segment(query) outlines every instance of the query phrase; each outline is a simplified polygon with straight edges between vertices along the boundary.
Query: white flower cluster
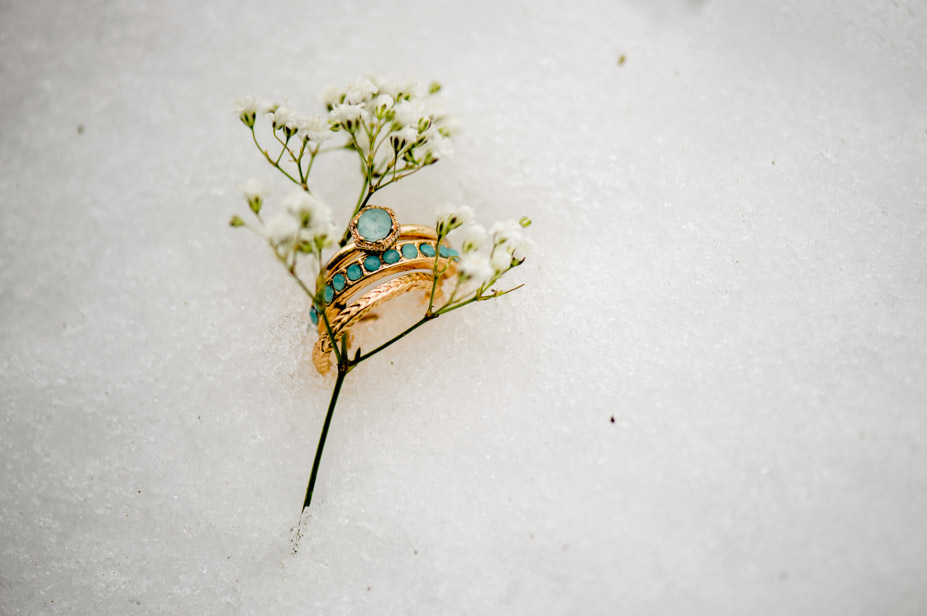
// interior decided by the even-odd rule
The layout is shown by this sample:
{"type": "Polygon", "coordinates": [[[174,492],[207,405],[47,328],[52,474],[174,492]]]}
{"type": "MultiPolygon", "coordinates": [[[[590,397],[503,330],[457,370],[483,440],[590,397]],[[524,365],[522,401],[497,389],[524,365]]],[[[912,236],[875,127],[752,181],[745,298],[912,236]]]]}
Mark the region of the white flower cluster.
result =
{"type": "Polygon", "coordinates": [[[284,201],[285,211],[276,214],[268,220],[265,229],[266,237],[275,247],[284,252],[295,250],[312,253],[319,252],[325,247],[330,245],[337,234],[337,230],[331,220],[331,211],[327,206],[310,194],[298,190],[291,193],[284,201]]]}
{"type": "Polygon", "coordinates": [[[420,165],[427,165],[452,155],[453,147],[450,137],[457,125],[445,111],[437,94],[441,87],[434,82],[429,88],[419,83],[401,83],[375,77],[362,77],[345,88],[328,88],[323,98],[329,112],[328,121],[332,131],[344,130],[351,135],[351,143],[364,154],[377,153],[381,159],[397,159],[420,165]],[[384,143],[390,146],[381,148],[384,143]]]}
{"type": "Polygon", "coordinates": [[[457,208],[446,208],[437,214],[436,230],[441,237],[462,226],[463,236],[460,261],[456,264],[461,286],[483,289],[493,284],[509,270],[520,265],[534,251],[535,245],[532,239],[523,232],[532,223],[526,216],[517,221],[496,222],[488,232],[481,225],[472,222],[473,212],[468,206],[457,208]]]}
{"type": "MultiPolygon", "coordinates": [[[[265,237],[281,258],[292,256],[295,251],[320,255],[323,248],[330,246],[336,236],[337,230],[331,220],[331,211],[326,205],[310,194],[300,190],[293,191],[283,202],[284,210],[272,216],[265,221],[259,216],[265,199],[265,189],[259,181],[251,178],[239,187],[263,228],[258,232],[265,237]]],[[[231,222],[231,226],[244,226],[244,221],[235,215],[231,222]]]]}
{"type": "Polygon", "coordinates": [[[427,165],[454,154],[450,137],[456,128],[456,120],[448,115],[436,94],[440,91],[440,85],[433,83],[428,87],[416,82],[402,83],[375,77],[362,77],[345,88],[329,87],[322,98],[328,111],[327,117],[307,115],[294,111],[285,104],[278,104],[248,96],[240,98],[236,103],[236,112],[245,125],[253,129],[256,117],[261,114],[266,115],[274,131],[281,131],[287,139],[296,136],[305,142],[319,144],[331,138],[336,131],[346,131],[350,136],[349,145],[357,148],[365,155],[375,152],[379,153],[381,159],[396,159],[419,165],[427,165]],[[383,143],[388,143],[390,148],[379,148],[383,143]]]}

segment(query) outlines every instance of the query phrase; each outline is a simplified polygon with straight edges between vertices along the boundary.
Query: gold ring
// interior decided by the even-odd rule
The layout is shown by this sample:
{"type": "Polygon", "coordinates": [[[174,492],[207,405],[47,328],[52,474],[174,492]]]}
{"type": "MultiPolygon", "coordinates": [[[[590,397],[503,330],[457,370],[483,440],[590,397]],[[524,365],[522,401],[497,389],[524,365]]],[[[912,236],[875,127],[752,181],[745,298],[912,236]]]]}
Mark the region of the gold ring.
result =
{"type": "MultiPolygon", "coordinates": [[[[457,252],[445,245],[436,246],[437,235],[434,229],[419,225],[397,225],[392,210],[378,206],[368,206],[355,217],[350,226],[353,240],[332,256],[325,267],[326,283],[323,292],[325,314],[335,341],[349,334],[349,330],[378,306],[400,295],[413,291],[430,293],[435,283],[434,277],[436,256],[439,279],[453,274],[457,252]]],[[[319,336],[313,350],[313,363],[320,374],[326,374],[331,366],[332,339],[318,310],[314,305],[310,310],[310,320],[318,326],[319,336]]]]}

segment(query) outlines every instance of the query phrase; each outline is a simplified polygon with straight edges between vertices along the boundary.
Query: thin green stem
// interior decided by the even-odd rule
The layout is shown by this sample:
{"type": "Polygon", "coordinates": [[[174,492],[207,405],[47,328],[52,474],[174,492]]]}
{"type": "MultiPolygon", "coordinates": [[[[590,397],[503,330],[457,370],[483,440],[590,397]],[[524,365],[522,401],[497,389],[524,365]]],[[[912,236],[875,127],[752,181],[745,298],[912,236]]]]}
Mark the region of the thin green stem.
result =
{"type": "Polygon", "coordinates": [[[337,377],[326,416],[320,436],[305,496],[303,507],[303,512],[310,506],[321,460],[324,447],[327,437],[333,415],[341,388],[348,371],[343,369],[339,366],[337,377]]]}
{"type": "Polygon", "coordinates": [[[439,277],[447,270],[447,265],[439,274],[438,267],[438,262],[440,255],[440,246],[445,234],[443,233],[439,233],[435,244],[435,252],[433,265],[432,278],[433,278],[431,291],[429,297],[429,302],[426,311],[426,315],[432,314],[432,309],[434,305],[434,301],[439,277]]]}
{"type": "Polygon", "coordinates": [[[251,132],[253,141],[258,149],[263,155],[270,165],[279,170],[284,175],[294,183],[304,188],[305,184],[296,179],[276,163],[274,161],[266,150],[262,148],[257,140],[255,132],[253,127],[251,127],[251,132]]]}
{"type": "Polygon", "coordinates": [[[474,302],[491,300],[502,296],[517,290],[524,285],[519,285],[516,287],[503,291],[496,291],[487,295],[478,294],[454,305],[447,305],[437,310],[430,314],[426,314],[418,321],[399,334],[380,345],[371,351],[358,356],[348,362],[351,368],[377,354],[400,340],[413,331],[426,323],[452,311],[474,302]]]}
{"type": "Polygon", "coordinates": [[[416,329],[429,321],[438,317],[438,314],[427,315],[411,326],[399,334],[375,348],[374,350],[358,356],[349,362],[352,367],[373,356],[395,343],[416,329]]]}
{"type": "MultiPolygon", "coordinates": [[[[335,355],[336,360],[339,366],[341,365],[344,359],[343,351],[339,350],[337,342],[334,337],[330,322],[328,318],[327,313],[323,306],[321,310],[318,311],[325,325],[326,331],[332,346],[332,349],[335,355]]],[[[343,342],[346,337],[342,337],[343,342]]]]}
{"type": "Polygon", "coordinates": [[[274,132],[274,136],[277,141],[282,144],[282,148],[274,164],[279,167],[279,163],[282,158],[283,154],[287,149],[288,138],[286,142],[282,140],[277,135],[275,130],[274,132]]]}
{"type": "MultiPolygon", "coordinates": [[[[308,141],[304,139],[302,144],[298,155],[295,159],[296,166],[299,173],[300,181],[305,185],[308,174],[308,172],[304,175],[302,168],[302,160],[308,141]]],[[[310,165],[311,167],[311,160],[310,165]]]]}
{"type": "Polygon", "coordinates": [[[306,171],[305,170],[304,181],[306,182],[308,181],[308,177],[311,171],[314,161],[320,150],[318,144],[315,148],[310,150],[310,156],[306,171]]]}

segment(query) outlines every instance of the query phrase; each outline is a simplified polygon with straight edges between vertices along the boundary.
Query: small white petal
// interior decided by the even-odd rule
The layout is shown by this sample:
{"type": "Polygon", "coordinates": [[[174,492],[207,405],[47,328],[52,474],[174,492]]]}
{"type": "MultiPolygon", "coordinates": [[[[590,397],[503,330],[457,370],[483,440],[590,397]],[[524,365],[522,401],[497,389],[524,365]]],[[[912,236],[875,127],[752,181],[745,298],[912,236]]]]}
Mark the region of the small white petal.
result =
{"type": "Polygon", "coordinates": [[[286,213],[280,212],[271,217],[267,222],[264,228],[265,233],[268,239],[277,247],[286,247],[292,244],[296,238],[300,228],[299,222],[292,216],[286,213]]]}
{"type": "Polygon", "coordinates": [[[248,200],[251,200],[258,197],[263,198],[265,191],[265,187],[260,181],[255,178],[249,178],[248,180],[240,185],[239,189],[248,200]]]}
{"type": "Polygon", "coordinates": [[[466,227],[464,238],[462,244],[462,250],[466,253],[470,253],[478,251],[481,247],[487,244],[489,237],[484,227],[478,224],[474,223],[466,227]]]}
{"type": "Polygon", "coordinates": [[[493,272],[493,268],[485,256],[475,253],[470,253],[463,256],[457,266],[461,277],[481,283],[489,279],[493,272]]]}
{"type": "Polygon", "coordinates": [[[506,270],[511,266],[512,256],[510,252],[503,246],[500,246],[495,249],[492,254],[490,259],[492,267],[495,272],[502,272],[506,270]]]}

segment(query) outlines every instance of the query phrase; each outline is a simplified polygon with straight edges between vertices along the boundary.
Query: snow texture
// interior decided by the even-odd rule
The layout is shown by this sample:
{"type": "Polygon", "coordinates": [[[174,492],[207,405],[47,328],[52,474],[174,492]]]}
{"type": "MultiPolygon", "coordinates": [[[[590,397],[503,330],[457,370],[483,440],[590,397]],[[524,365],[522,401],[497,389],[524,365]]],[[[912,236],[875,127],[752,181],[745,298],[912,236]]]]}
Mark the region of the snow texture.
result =
{"type": "MultiPolygon", "coordinates": [[[[927,38],[927,5],[916,0],[497,2],[42,2],[0,5],[0,214],[0,480],[0,614],[923,614],[927,609],[927,448],[927,38]],[[528,214],[540,250],[513,276],[525,289],[433,322],[349,375],[335,416],[305,537],[294,555],[291,539],[333,379],[314,374],[305,300],[255,237],[227,226],[228,215],[247,211],[235,185],[253,174],[284,196],[288,185],[261,160],[231,108],[240,94],[286,98],[295,110],[314,111],[323,87],[368,73],[441,81],[463,127],[454,158],[384,191],[377,199],[409,222],[428,221],[445,202],[469,204],[484,223],[528,214]]],[[[356,163],[346,152],[319,163],[317,193],[346,219],[359,187],[356,163]]]]}

